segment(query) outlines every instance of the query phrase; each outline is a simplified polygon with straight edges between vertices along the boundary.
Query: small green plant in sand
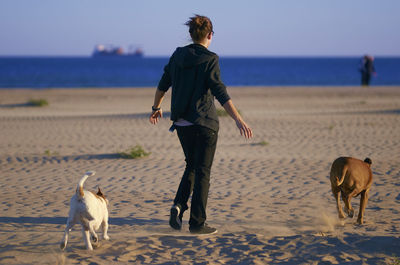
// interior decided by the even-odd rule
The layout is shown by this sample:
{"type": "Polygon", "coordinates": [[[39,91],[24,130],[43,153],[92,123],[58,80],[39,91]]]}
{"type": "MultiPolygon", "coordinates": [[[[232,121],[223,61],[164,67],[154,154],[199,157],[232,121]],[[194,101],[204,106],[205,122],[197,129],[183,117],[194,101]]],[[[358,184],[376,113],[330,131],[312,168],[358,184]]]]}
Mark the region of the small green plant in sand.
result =
{"type": "Polygon", "coordinates": [[[45,99],[30,99],[27,104],[31,106],[39,107],[48,106],[49,104],[47,100],[45,99]]]}
{"type": "Polygon", "coordinates": [[[48,150],[45,150],[44,154],[47,156],[55,156],[59,155],[58,152],[53,152],[47,149],[48,150]]]}
{"type": "Polygon", "coordinates": [[[137,145],[133,147],[124,152],[118,152],[118,153],[122,158],[127,159],[134,159],[146,157],[150,155],[151,154],[150,152],[146,152],[140,145],[137,145]]]}
{"type": "Polygon", "coordinates": [[[266,146],[270,144],[266,141],[259,141],[261,142],[257,143],[257,145],[264,146],[266,146]]]}
{"type": "MultiPolygon", "coordinates": [[[[217,110],[216,108],[217,116],[221,117],[225,117],[230,115],[224,110],[226,109],[219,108],[217,110]]],[[[241,113],[241,111],[239,110],[237,110],[240,115],[241,113]]]]}
{"type": "Polygon", "coordinates": [[[220,108],[216,110],[217,112],[217,116],[222,117],[228,116],[228,114],[224,109],[220,109],[220,108]]]}
{"type": "Polygon", "coordinates": [[[330,131],[334,129],[335,125],[330,125],[328,128],[330,131]]]}

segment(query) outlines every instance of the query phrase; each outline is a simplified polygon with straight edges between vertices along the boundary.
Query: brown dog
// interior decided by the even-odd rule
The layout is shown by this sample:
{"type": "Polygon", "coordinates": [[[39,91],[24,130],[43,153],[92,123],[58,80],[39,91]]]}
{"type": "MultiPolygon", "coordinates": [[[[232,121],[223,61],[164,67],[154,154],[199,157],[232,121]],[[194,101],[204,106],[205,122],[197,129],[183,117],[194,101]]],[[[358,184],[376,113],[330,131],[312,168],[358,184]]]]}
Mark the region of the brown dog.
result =
{"type": "Polygon", "coordinates": [[[333,162],[330,173],[331,189],[337,203],[337,207],[339,218],[345,218],[340,202],[340,193],[345,205],[345,209],[348,216],[352,218],[354,214],[354,210],[351,205],[351,199],[361,194],[360,204],[360,208],[357,221],[359,224],[363,224],[363,219],[364,213],[368,199],[368,195],[372,182],[371,159],[367,158],[363,161],[355,158],[347,157],[339,157],[333,162]]]}

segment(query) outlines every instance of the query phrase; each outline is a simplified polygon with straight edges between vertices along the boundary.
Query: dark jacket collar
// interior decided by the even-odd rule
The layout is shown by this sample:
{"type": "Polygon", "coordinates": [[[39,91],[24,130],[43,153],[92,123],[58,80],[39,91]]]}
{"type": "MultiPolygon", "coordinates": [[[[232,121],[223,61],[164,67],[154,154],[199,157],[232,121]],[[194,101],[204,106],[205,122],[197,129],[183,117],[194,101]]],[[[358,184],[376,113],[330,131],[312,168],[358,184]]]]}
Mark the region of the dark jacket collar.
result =
{"type": "Polygon", "coordinates": [[[196,44],[194,43],[177,49],[175,54],[175,58],[177,63],[179,67],[188,68],[190,68],[203,63],[209,61],[214,57],[216,56],[216,54],[208,50],[207,48],[200,44],[196,44]]]}

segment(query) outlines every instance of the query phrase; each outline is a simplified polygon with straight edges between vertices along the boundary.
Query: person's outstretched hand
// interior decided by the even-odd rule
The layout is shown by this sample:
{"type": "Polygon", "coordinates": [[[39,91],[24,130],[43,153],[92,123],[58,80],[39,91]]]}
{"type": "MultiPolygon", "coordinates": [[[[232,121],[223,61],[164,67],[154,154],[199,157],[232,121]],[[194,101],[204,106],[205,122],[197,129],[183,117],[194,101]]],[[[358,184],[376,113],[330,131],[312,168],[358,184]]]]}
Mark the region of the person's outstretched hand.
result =
{"type": "Polygon", "coordinates": [[[161,119],[162,115],[162,109],[156,111],[155,112],[154,110],[150,116],[149,120],[151,124],[152,123],[154,125],[158,123],[160,117],[161,119]]]}
{"type": "Polygon", "coordinates": [[[240,130],[240,134],[246,138],[248,138],[246,139],[252,138],[253,134],[251,129],[244,121],[240,119],[241,120],[236,120],[236,124],[239,130],[240,130]]]}

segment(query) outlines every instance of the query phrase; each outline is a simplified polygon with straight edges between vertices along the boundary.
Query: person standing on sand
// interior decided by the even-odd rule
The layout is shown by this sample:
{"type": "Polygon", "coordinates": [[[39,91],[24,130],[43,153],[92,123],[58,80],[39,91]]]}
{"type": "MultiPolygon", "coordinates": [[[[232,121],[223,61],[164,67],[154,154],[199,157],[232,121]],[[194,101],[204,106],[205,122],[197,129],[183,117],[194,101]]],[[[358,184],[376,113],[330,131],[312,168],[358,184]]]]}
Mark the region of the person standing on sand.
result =
{"type": "Polygon", "coordinates": [[[196,15],[185,23],[188,27],[193,43],[184,47],[178,47],[170,58],[168,63],[164,68],[164,72],[156,90],[152,112],[149,119],[152,124],[157,124],[162,114],[161,104],[168,89],[172,86],[171,109],[171,118],[173,122],[170,131],[176,130],[185,156],[186,166],[171,209],[169,223],[172,228],[180,230],[182,226],[183,213],[188,209],[187,202],[193,191],[190,212],[189,229],[191,233],[200,234],[214,234],[218,230],[206,224],[206,210],[210,181],[210,173],[218,138],[219,123],[214,102],[214,96],[236,123],[241,135],[247,138],[252,138],[252,131],[239,114],[228,94],[225,86],[220,78],[219,57],[208,49],[214,35],[212,22],[208,17],[196,15]]]}
{"type": "Polygon", "coordinates": [[[369,55],[365,55],[362,60],[361,63],[360,67],[361,77],[361,85],[364,86],[369,86],[371,78],[371,75],[376,75],[376,72],[374,66],[374,57],[373,57],[369,55]]]}

